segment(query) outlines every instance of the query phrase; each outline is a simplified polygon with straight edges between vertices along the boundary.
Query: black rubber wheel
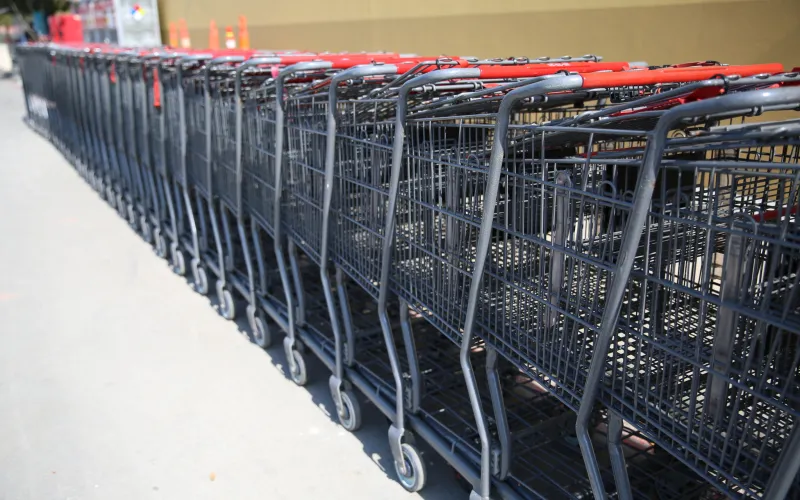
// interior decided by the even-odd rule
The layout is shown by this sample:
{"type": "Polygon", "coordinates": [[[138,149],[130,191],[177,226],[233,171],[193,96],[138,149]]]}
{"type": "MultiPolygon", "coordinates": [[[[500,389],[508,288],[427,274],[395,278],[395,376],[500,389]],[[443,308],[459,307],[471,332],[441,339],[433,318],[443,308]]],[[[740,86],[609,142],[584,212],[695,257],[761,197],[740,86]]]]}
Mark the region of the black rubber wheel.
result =
{"type": "Polygon", "coordinates": [[[292,353],[294,359],[295,365],[293,369],[290,366],[290,375],[292,380],[299,386],[304,386],[308,381],[306,365],[302,354],[298,350],[293,350],[292,353]]]}
{"type": "Polygon", "coordinates": [[[231,291],[224,286],[221,280],[218,280],[216,284],[216,290],[219,303],[219,311],[221,316],[227,320],[233,320],[236,316],[236,310],[235,303],[231,291]]]}
{"type": "Polygon", "coordinates": [[[362,415],[359,402],[354,393],[350,391],[342,391],[341,394],[342,406],[343,413],[338,415],[341,426],[350,432],[356,432],[362,425],[362,415]]]}
{"type": "Polygon", "coordinates": [[[267,324],[266,321],[261,314],[257,314],[255,317],[251,326],[252,332],[252,342],[263,349],[267,349],[272,346],[273,341],[270,329],[267,324]]]}
{"type": "Polygon", "coordinates": [[[395,469],[400,483],[408,492],[417,492],[424,488],[426,480],[426,473],[424,464],[416,448],[408,443],[402,443],[402,451],[405,462],[406,474],[402,474],[397,463],[395,463],[395,469]]]}
{"type": "Polygon", "coordinates": [[[207,274],[203,266],[197,265],[194,270],[193,274],[194,278],[193,289],[199,294],[204,296],[208,294],[209,288],[207,274]]]}
{"type": "Polygon", "coordinates": [[[182,251],[178,249],[173,249],[172,258],[172,270],[178,275],[183,277],[186,273],[186,268],[185,259],[184,255],[182,251]]]}

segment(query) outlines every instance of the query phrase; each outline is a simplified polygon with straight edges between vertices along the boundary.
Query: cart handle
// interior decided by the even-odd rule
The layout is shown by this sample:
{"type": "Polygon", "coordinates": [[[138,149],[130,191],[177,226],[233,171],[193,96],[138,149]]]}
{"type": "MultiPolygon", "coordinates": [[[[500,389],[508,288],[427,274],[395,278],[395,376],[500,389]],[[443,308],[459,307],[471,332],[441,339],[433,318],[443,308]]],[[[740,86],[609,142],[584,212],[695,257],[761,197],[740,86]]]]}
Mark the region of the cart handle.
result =
{"type": "Polygon", "coordinates": [[[393,64],[367,64],[355,66],[337,73],[331,78],[330,86],[332,89],[331,94],[335,94],[335,89],[341,83],[349,79],[356,79],[371,76],[398,74],[398,66],[393,64]]]}
{"type": "Polygon", "coordinates": [[[225,56],[215,57],[206,63],[206,67],[210,69],[210,68],[214,66],[218,66],[226,64],[231,64],[240,63],[244,61],[245,57],[241,56],[231,55],[227,55],[225,56]]]}
{"type": "Polygon", "coordinates": [[[200,53],[196,54],[186,54],[178,58],[181,63],[188,62],[193,62],[204,61],[212,58],[214,55],[207,53],[200,53]]]}
{"type": "Polygon", "coordinates": [[[518,66],[497,66],[479,67],[480,73],[480,78],[486,79],[529,78],[556,73],[561,71],[572,72],[598,72],[603,71],[616,72],[628,70],[630,67],[628,62],[610,62],[606,63],[584,62],[576,63],[560,63],[556,65],[539,64],[518,66]]]}
{"type": "Polygon", "coordinates": [[[690,68],[668,68],[653,70],[646,70],[612,73],[599,73],[583,75],[582,88],[592,88],[630,86],[689,82],[730,75],[749,76],[760,74],[775,74],[783,72],[783,66],[777,62],[770,64],[765,64],[738,66],[714,66],[690,68]]]}
{"type": "Polygon", "coordinates": [[[269,56],[267,57],[256,57],[245,60],[237,66],[236,71],[239,75],[245,68],[252,67],[262,65],[275,65],[281,63],[281,57],[269,56]]]}

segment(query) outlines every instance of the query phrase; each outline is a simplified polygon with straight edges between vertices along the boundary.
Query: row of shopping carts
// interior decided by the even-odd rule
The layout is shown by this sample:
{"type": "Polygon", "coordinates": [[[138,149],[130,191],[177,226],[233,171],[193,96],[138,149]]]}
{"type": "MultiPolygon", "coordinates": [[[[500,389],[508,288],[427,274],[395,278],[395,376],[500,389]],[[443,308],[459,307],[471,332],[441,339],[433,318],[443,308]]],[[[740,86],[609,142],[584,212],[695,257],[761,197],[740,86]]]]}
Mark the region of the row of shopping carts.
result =
{"type": "Polygon", "coordinates": [[[647,499],[800,498],[800,229],[796,212],[800,203],[800,76],[776,64],[733,66],[708,61],[652,68],[594,57],[471,59],[379,53],[129,50],[104,46],[30,45],[19,50],[28,123],[56,144],[84,177],[199,294],[209,294],[213,284],[223,317],[233,320],[243,307],[254,343],[267,349],[281,332],[291,379],[301,386],[307,382],[306,357],[313,353],[331,370],[329,386],[341,426],[354,432],[361,424],[360,399],[368,399],[390,420],[389,442],[399,482],[410,491],[419,491],[427,480],[417,441],[425,441],[469,484],[470,498],[642,498],[647,499]]]}

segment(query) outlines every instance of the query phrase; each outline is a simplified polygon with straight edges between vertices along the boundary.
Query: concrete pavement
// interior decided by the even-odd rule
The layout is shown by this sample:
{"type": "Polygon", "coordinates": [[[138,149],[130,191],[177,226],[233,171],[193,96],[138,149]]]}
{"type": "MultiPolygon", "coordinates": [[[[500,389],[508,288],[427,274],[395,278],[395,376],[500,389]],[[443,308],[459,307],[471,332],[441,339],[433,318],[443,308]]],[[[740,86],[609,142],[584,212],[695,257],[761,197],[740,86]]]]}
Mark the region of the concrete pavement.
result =
{"type": "Polygon", "coordinates": [[[240,334],[236,324],[225,321],[209,305],[208,299],[193,293],[82,179],[50,144],[22,125],[23,95],[17,82],[0,80],[0,500],[99,499],[354,499],[467,498],[440,459],[428,451],[429,485],[420,495],[409,495],[395,480],[386,437],[387,425],[375,409],[365,405],[365,426],[354,435],[337,425],[327,387],[327,374],[321,366],[312,366],[309,388],[297,388],[283,373],[285,362],[280,346],[265,353],[240,334]]]}

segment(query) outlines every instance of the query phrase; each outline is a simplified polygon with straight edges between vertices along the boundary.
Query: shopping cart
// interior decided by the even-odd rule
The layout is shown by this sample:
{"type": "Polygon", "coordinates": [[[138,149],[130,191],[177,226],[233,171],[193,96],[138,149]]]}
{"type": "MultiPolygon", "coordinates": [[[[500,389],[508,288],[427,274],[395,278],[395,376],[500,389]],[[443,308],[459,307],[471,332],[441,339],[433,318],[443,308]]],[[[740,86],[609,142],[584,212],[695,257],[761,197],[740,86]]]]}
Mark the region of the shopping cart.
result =
{"type": "Polygon", "coordinates": [[[792,88],[735,94],[678,108],[662,116],[641,158],[642,172],[633,198],[628,200],[629,216],[623,230],[619,253],[580,412],[584,416],[594,396],[669,450],[731,497],[786,498],[800,494],[797,474],[800,439],[796,426],[800,415],[797,381],[799,323],[795,294],[798,248],[795,239],[797,195],[798,130],[794,122],[766,123],[731,122],[730,117],[755,116],[785,110],[800,110],[800,89],[792,88]],[[677,189],[664,191],[666,181],[677,176],[685,180],[677,189]],[[687,137],[668,138],[671,129],[690,129],[687,137]]]}
{"type": "MultiPolygon", "coordinates": [[[[473,332],[486,339],[489,345],[573,409],[582,391],[599,313],[603,309],[607,267],[600,259],[613,259],[619,249],[615,244],[616,225],[621,224],[618,200],[610,202],[603,196],[604,192],[626,199],[631,175],[622,168],[636,165],[636,155],[626,156],[646,141],[648,128],[661,110],[707,93],[710,86],[728,88],[730,81],[718,80],[668,92],[663,79],[649,82],[639,81],[627,74],[627,85],[637,85],[626,90],[626,80],[618,80],[618,87],[608,87],[614,75],[590,75],[547,80],[508,94],[504,102],[506,116],[499,120],[493,133],[508,140],[493,143],[492,176],[479,183],[494,188],[483,195],[488,212],[482,215],[480,237],[477,248],[467,311],[472,315],[464,325],[464,337],[473,332]],[[625,110],[618,107],[565,118],[548,127],[523,126],[508,128],[509,112],[519,101],[549,103],[586,90],[608,89],[610,98],[630,100],[632,94],[646,97],[646,85],[659,84],[653,97],[636,100],[625,110]],[[611,148],[617,152],[612,161],[580,153],[584,148],[611,148]],[[602,127],[596,119],[606,113],[620,114],[602,127]],[[542,130],[537,136],[530,130],[542,130]]],[[[597,466],[594,496],[603,496],[607,485],[597,466]]],[[[596,426],[588,426],[588,419],[596,416],[589,406],[583,408],[585,440],[596,426]]],[[[776,71],[776,68],[725,68],[726,72],[776,71]]],[[[607,425],[621,432],[622,422],[612,417],[607,425]]],[[[607,442],[617,444],[610,451],[618,450],[622,440],[611,435],[607,442]]],[[[743,88],[770,83],[756,78],[743,88]]],[[[467,246],[464,237],[455,238],[461,249],[467,246]]],[[[672,80],[683,80],[673,73],[672,80]]],[[[421,237],[409,242],[419,244],[421,237]]],[[[436,314],[442,307],[430,309],[436,314]]]]}
{"type": "MultiPolygon", "coordinates": [[[[494,235],[500,240],[494,247],[486,248],[478,239],[483,206],[487,201],[487,189],[497,189],[496,182],[486,176],[490,151],[504,145],[490,141],[495,136],[505,137],[506,132],[495,126],[495,113],[481,113],[486,104],[482,94],[476,101],[478,112],[463,115],[457,112],[470,104],[468,96],[458,96],[425,105],[406,125],[404,117],[395,122],[405,130],[396,132],[393,152],[391,186],[383,250],[381,294],[388,295],[390,287],[420,315],[424,317],[461,347],[461,361],[481,437],[482,477],[479,495],[487,498],[489,490],[491,448],[469,355],[473,348],[473,324],[463,322],[465,310],[474,315],[480,296],[482,309],[478,317],[489,352],[493,349],[517,359],[524,337],[536,316],[535,303],[522,301],[517,290],[528,278],[536,281],[530,286],[540,290],[547,281],[540,277],[543,271],[534,266],[533,249],[513,249],[513,235],[531,233],[544,218],[535,211],[537,204],[546,207],[550,203],[543,194],[540,202],[534,204],[531,197],[535,191],[525,191],[523,171],[516,172],[503,182],[503,200],[524,200],[515,213],[513,203],[501,206],[497,220],[518,222],[521,226],[508,233],[485,229],[484,238],[494,235]],[[491,259],[500,263],[497,282],[486,279],[483,289],[473,288],[480,282],[481,272],[469,283],[475,268],[483,270],[481,248],[492,252],[491,259]]],[[[542,103],[530,102],[525,113],[515,113],[511,120],[535,122],[568,118],[591,109],[590,102],[602,107],[610,99],[594,98],[587,92],[565,93],[570,87],[558,87],[572,80],[581,81],[581,76],[542,79],[538,86],[543,95],[560,90],[542,103]],[[542,108],[543,115],[533,112],[542,108]]],[[[496,113],[509,115],[519,90],[507,93],[512,100],[496,109],[496,113]]],[[[422,79],[404,84],[405,93],[428,82],[422,79]]],[[[505,422],[501,405],[494,410],[496,422],[505,422]]],[[[559,368],[563,355],[555,350],[551,360],[559,368]]],[[[729,68],[708,70],[708,76],[737,70],[729,68]]],[[[642,95],[643,88],[633,88],[627,99],[642,95]]],[[[498,387],[490,385],[493,400],[500,400],[498,387]]],[[[542,348],[547,344],[529,341],[531,349],[542,348]]],[[[546,379],[540,383],[547,388],[552,382],[546,379]]],[[[556,375],[547,366],[543,373],[556,375]]],[[[751,74],[766,68],[750,68],[751,74]]],[[[521,164],[530,165],[533,155],[521,164]]],[[[562,363],[566,366],[581,366],[576,363],[562,363]]],[[[552,178],[548,181],[555,185],[559,180],[552,178]]]]}
{"type": "Polygon", "coordinates": [[[245,299],[254,342],[265,348],[272,343],[267,317],[283,330],[290,377],[301,386],[307,379],[304,355],[310,349],[331,370],[330,387],[341,425],[355,431],[362,420],[355,387],[390,419],[390,444],[401,485],[414,492],[425,484],[425,468],[412,438],[422,438],[471,484],[472,498],[782,498],[799,496],[798,384],[797,223],[798,120],[771,116],[800,109],[796,74],[747,76],[781,71],[778,65],[734,67],[707,62],[633,70],[591,57],[556,60],[415,59],[394,54],[124,53],[112,48],[29,46],[19,51],[29,122],[52,140],[109,202],[141,229],[151,225],[157,254],[169,256],[175,272],[186,273],[184,252],[190,253],[195,290],[208,292],[207,269],[216,275],[223,317],[234,317],[234,290],[245,299]]]}
{"type": "Polygon", "coordinates": [[[140,130],[143,124],[142,110],[145,103],[143,94],[139,90],[140,75],[135,72],[141,69],[132,62],[147,53],[130,51],[116,54],[113,61],[114,73],[114,85],[118,103],[118,111],[115,117],[115,131],[117,138],[118,154],[127,171],[129,206],[129,224],[140,232],[147,243],[152,242],[152,234],[148,220],[150,209],[148,188],[143,165],[141,138],[140,130]]]}
{"type": "MultiPolygon", "coordinates": [[[[158,84],[161,91],[160,101],[162,126],[158,148],[163,167],[160,166],[162,191],[166,198],[169,209],[170,223],[164,227],[165,233],[169,239],[170,255],[173,271],[183,276],[187,270],[184,252],[199,249],[201,240],[205,245],[205,233],[198,234],[198,226],[193,209],[192,198],[193,194],[187,183],[187,114],[184,93],[184,78],[197,82],[202,75],[202,63],[211,57],[206,54],[179,54],[172,56],[165,56],[158,66],[158,84]]],[[[200,254],[189,253],[192,257],[191,266],[194,290],[204,295],[208,290],[208,282],[205,270],[200,264],[200,254]]],[[[196,94],[202,90],[193,89],[196,94]]],[[[204,223],[199,228],[204,231],[204,223]]]]}
{"type": "Polygon", "coordinates": [[[23,80],[23,90],[25,97],[27,123],[38,133],[49,139],[50,130],[49,115],[54,106],[53,62],[50,47],[42,44],[28,44],[19,46],[20,73],[23,80]]]}
{"type": "MultiPolygon", "coordinates": [[[[287,125],[290,153],[287,159],[289,178],[286,199],[291,215],[287,218],[290,235],[313,260],[317,259],[315,228],[319,226],[320,206],[332,203],[329,198],[321,202],[322,176],[319,168],[314,168],[323,155],[318,138],[324,125],[320,118],[335,126],[337,118],[346,122],[346,127],[327,143],[329,157],[327,187],[337,186],[342,193],[340,203],[346,205],[341,214],[334,209],[336,222],[335,236],[325,236],[330,222],[322,222],[322,246],[319,255],[326,255],[328,238],[341,254],[334,257],[341,266],[337,271],[337,287],[344,312],[345,341],[337,340],[336,369],[331,380],[331,389],[342,422],[349,422],[351,397],[340,399],[342,362],[352,366],[354,356],[364,359],[347,324],[351,317],[340,272],[342,268],[375,297],[379,296],[380,254],[382,243],[381,233],[387,189],[385,168],[389,163],[394,111],[398,104],[397,88],[388,87],[383,94],[375,93],[375,82],[365,84],[358,71],[367,71],[366,76],[389,75],[392,70],[375,66],[344,72],[331,80],[329,88],[337,88],[350,79],[354,82],[340,92],[344,96],[353,94],[344,101],[351,107],[336,108],[336,96],[330,97],[316,88],[289,98],[287,115],[294,118],[287,125]],[[333,151],[338,153],[336,164],[354,171],[334,174],[333,151]],[[325,117],[325,109],[336,109],[336,113],[325,117]]],[[[399,360],[396,354],[392,357],[396,366],[408,362],[397,377],[410,377],[411,385],[389,384],[399,390],[395,400],[400,409],[405,402],[414,409],[419,406],[419,373],[417,357],[412,348],[407,359],[399,360]],[[411,390],[403,394],[402,386],[411,390]]],[[[438,98],[467,89],[481,88],[480,81],[464,81],[439,86],[440,95],[422,94],[424,100],[438,98]]],[[[517,67],[503,68],[497,77],[514,76],[515,68],[519,76],[556,72],[542,67],[539,72],[517,67]]],[[[405,345],[413,346],[407,315],[407,307],[400,307],[405,345]]],[[[420,488],[424,481],[422,473],[400,478],[409,489],[420,488]]],[[[327,276],[327,265],[321,265],[323,290],[332,289],[327,276]]],[[[328,294],[333,326],[336,333],[336,311],[332,297],[328,294]]],[[[380,399],[380,392],[359,387],[372,397],[380,399]]],[[[390,336],[384,344],[394,346],[394,340],[390,336]]],[[[441,406],[429,415],[445,411],[441,406]]],[[[400,84],[409,79],[400,77],[400,84]]],[[[459,73],[444,73],[455,77],[459,73]]],[[[327,207],[322,214],[327,218],[327,207]]]]}

